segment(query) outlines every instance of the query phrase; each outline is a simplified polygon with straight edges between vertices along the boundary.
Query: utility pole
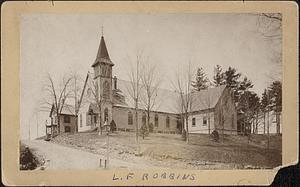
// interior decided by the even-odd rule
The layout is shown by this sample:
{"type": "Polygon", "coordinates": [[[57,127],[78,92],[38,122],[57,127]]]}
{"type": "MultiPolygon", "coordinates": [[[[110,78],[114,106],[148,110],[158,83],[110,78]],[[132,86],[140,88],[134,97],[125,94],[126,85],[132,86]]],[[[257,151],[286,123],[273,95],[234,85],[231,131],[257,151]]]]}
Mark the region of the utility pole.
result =
{"type": "Polygon", "coordinates": [[[136,114],[136,141],[138,145],[138,115],[137,117],[138,113],[137,114],[138,106],[138,85],[139,87],[138,83],[138,79],[139,67],[139,60],[137,56],[137,65],[136,80],[136,102],[135,100],[136,104],[136,112],[135,110],[136,114]]]}
{"type": "Polygon", "coordinates": [[[75,97],[75,113],[76,117],[75,115],[76,119],[75,132],[78,132],[78,117],[77,110],[78,112],[77,107],[78,107],[77,98],[77,87],[76,80],[77,78],[75,73],[74,77],[74,81],[75,87],[74,85],[75,97]]]}
{"type": "Polygon", "coordinates": [[[270,126],[269,125],[269,111],[268,109],[267,116],[267,131],[268,137],[268,141],[267,144],[268,142],[267,147],[269,149],[270,140],[269,131],[270,126]]]}
{"type": "Polygon", "coordinates": [[[37,131],[37,139],[38,137],[38,111],[36,115],[36,119],[37,131]]]}
{"type": "MultiPolygon", "coordinates": [[[[270,110],[269,112],[269,106],[267,106],[267,129],[268,127],[267,131],[268,137],[268,142],[267,147],[269,151],[270,138],[269,131],[270,127],[269,120],[269,114],[270,110]]],[[[270,104],[269,101],[270,103],[269,96],[269,91],[267,94],[268,105],[270,105],[270,104]]]]}
{"type": "Polygon", "coordinates": [[[30,118],[28,121],[29,133],[29,141],[30,139],[30,118]]]}
{"type": "Polygon", "coordinates": [[[107,170],[109,167],[109,131],[107,131],[107,153],[106,166],[107,170]]]}

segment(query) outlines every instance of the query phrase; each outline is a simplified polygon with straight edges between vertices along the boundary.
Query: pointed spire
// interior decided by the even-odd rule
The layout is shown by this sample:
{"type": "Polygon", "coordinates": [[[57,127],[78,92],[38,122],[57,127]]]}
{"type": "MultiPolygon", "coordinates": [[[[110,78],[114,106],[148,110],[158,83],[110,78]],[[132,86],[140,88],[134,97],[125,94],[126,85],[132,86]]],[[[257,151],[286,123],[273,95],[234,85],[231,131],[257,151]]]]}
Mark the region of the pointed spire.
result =
{"type": "Polygon", "coordinates": [[[97,64],[101,62],[108,63],[112,65],[113,65],[113,64],[110,59],[107,49],[103,35],[103,25],[102,28],[102,34],[99,47],[98,50],[98,51],[95,62],[93,63],[92,67],[96,66],[97,64]]]}
{"type": "Polygon", "coordinates": [[[98,51],[97,56],[96,58],[98,59],[103,58],[109,60],[110,60],[110,59],[107,49],[104,38],[105,37],[101,36],[101,39],[98,51]]]}

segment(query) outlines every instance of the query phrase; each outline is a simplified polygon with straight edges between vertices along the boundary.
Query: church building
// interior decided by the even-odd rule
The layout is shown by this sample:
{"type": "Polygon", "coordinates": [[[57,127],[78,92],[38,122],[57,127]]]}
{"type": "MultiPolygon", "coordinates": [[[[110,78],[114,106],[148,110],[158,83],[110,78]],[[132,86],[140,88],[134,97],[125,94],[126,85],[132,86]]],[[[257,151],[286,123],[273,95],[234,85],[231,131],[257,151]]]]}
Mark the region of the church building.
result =
{"type": "MultiPolygon", "coordinates": [[[[113,120],[118,131],[135,131],[136,126],[134,104],[130,91],[131,82],[113,77],[112,73],[114,65],[109,55],[104,38],[102,35],[100,43],[95,61],[92,64],[93,72],[87,75],[86,84],[81,97],[83,98],[79,112],[77,122],[78,132],[91,131],[99,128],[100,119],[102,126],[105,122],[109,124],[113,120]],[[101,102],[95,102],[101,97],[101,102]],[[86,85],[93,85],[93,88],[86,85]]],[[[190,133],[210,133],[214,130],[221,130],[227,134],[237,134],[237,114],[233,98],[232,91],[228,88],[224,86],[212,88],[198,92],[192,92],[193,105],[189,114],[189,119],[188,124],[190,133]]],[[[153,132],[162,133],[181,133],[185,123],[184,123],[179,105],[180,95],[172,90],[158,88],[156,102],[150,114],[150,122],[153,127],[153,132]]],[[[142,104],[139,104],[138,113],[138,121],[139,129],[147,120],[147,114],[145,108],[142,104]]],[[[144,92],[143,87],[140,92],[144,92]]]]}

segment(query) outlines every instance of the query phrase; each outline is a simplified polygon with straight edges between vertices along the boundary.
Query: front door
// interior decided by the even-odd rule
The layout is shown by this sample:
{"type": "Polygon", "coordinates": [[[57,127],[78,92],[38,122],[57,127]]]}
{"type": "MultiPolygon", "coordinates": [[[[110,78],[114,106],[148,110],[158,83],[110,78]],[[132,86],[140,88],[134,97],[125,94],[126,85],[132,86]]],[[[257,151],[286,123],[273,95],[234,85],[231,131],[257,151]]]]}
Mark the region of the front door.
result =
{"type": "Polygon", "coordinates": [[[105,108],[104,113],[104,121],[107,121],[108,124],[108,110],[109,109],[105,108]]]}

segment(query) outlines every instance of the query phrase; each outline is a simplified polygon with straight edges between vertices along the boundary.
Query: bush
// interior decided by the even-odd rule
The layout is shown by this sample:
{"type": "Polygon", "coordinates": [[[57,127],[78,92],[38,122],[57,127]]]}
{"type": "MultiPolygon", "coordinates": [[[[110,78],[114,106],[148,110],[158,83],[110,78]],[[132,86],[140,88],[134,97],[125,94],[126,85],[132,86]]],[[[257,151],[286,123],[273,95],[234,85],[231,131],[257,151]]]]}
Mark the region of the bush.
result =
{"type": "Polygon", "coordinates": [[[37,166],[38,161],[37,160],[34,155],[33,155],[28,147],[24,147],[22,144],[21,148],[20,157],[20,170],[32,170],[36,168],[37,166]]]}
{"type": "Polygon", "coordinates": [[[149,126],[149,132],[151,132],[152,133],[154,128],[153,123],[150,123],[149,126]]]}
{"type": "Polygon", "coordinates": [[[111,128],[110,126],[110,131],[112,132],[116,131],[117,127],[116,128],[116,124],[113,119],[110,124],[111,128]]]}
{"type": "Polygon", "coordinates": [[[144,140],[144,137],[149,135],[149,132],[147,127],[144,123],[140,129],[140,134],[143,138],[144,140]]]}
{"type": "Polygon", "coordinates": [[[211,134],[212,139],[216,142],[219,142],[219,134],[217,130],[214,130],[211,134]]]}

